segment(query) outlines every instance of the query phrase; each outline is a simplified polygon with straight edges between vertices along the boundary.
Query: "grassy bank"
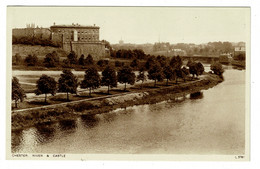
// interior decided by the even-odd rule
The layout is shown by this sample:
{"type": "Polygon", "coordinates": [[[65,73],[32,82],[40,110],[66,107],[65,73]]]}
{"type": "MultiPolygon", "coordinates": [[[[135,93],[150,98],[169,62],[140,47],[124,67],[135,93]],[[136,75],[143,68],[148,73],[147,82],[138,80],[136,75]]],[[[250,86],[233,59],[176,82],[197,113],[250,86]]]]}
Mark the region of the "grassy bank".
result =
{"type": "Polygon", "coordinates": [[[79,102],[73,103],[69,103],[65,105],[58,105],[54,108],[41,108],[33,110],[29,110],[18,112],[12,112],[12,130],[22,129],[33,126],[39,124],[52,122],[56,122],[62,120],[74,119],[80,116],[85,115],[93,115],[97,114],[106,113],[119,108],[124,108],[136,105],[152,104],[166,100],[171,100],[184,95],[198,92],[198,91],[207,89],[216,85],[223,80],[217,76],[212,74],[206,74],[201,80],[197,81],[192,81],[188,83],[184,83],[179,85],[157,88],[152,88],[140,91],[130,92],[123,95],[113,97],[103,98],[96,100],[87,101],[83,100],[79,102]]]}

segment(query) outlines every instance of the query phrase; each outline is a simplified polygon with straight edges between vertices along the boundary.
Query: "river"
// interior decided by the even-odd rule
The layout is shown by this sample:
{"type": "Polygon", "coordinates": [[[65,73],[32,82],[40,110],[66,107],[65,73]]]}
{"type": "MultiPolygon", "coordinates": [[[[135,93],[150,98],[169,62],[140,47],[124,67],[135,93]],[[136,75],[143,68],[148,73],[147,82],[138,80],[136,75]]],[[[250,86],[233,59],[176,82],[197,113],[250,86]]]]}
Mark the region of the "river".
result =
{"type": "Polygon", "coordinates": [[[47,124],[18,131],[12,132],[12,153],[71,153],[75,154],[94,153],[108,153],[159,154],[219,154],[223,155],[244,154],[245,146],[245,70],[236,70],[231,67],[226,67],[224,75],[225,81],[210,89],[202,91],[200,95],[194,98],[187,95],[185,99],[175,101],[165,101],[160,103],[149,105],[142,105],[130,107],[113,111],[107,114],[97,115],[93,117],[80,117],[76,120],[72,121],[64,121],[52,124],[47,124]]]}

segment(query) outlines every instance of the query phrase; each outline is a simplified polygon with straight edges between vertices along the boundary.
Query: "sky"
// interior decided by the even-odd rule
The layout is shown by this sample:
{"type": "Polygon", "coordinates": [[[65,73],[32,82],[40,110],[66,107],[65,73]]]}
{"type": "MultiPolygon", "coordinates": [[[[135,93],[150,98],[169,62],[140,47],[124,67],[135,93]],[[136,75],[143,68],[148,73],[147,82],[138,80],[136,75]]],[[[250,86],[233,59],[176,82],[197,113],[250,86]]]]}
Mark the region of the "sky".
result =
{"type": "Polygon", "coordinates": [[[56,25],[78,23],[81,25],[93,25],[95,24],[100,27],[100,40],[104,39],[113,44],[117,43],[122,39],[126,43],[134,43],[138,44],[159,42],[182,43],[193,43],[197,44],[218,41],[227,41],[234,42],[247,41],[250,34],[250,8],[220,8],[206,7],[202,8],[188,7],[8,7],[8,12],[7,21],[9,24],[10,28],[25,28],[27,23],[33,23],[41,27],[50,27],[55,21],[56,25]]]}

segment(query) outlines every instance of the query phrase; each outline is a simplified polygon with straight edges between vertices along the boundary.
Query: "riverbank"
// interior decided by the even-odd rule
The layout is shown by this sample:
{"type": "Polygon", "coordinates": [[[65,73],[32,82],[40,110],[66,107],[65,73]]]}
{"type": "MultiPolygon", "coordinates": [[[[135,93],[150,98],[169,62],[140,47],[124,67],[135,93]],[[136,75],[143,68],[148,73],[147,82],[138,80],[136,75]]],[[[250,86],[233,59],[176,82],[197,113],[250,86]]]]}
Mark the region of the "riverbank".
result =
{"type": "Polygon", "coordinates": [[[85,115],[94,115],[98,114],[107,113],[113,110],[120,108],[124,108],[136,105],[148,104],[152,104],[160,102],[166,100],[171,100],[184,96],[188,94],[195,93],[212,87],[216,85],[222,81],[222,79],[215,75],[206,73],[208,74],[203,75],[200,80],[194,81],[189,82],[178,85],[159,88],[153,88],[140,92],[130,92],[123,95],[109,97],[96,100],[92,100],[88,101],[84,100],[77,102],[58,105],[54,107],[41,108],[30,110],[21,111],[12,113],[12,130],[17,130],[22,129],[33,126],[39,124],[58,122],[58,121],[65,120],[74,119],[80,116],[85,115]]]}
{"type": "Polygon", "coordinates": [[[241,67],[241,68],[245,69],[246,64],[245,61],[240,61],[232,60],[231,63],[233,66],[241,67]]]}

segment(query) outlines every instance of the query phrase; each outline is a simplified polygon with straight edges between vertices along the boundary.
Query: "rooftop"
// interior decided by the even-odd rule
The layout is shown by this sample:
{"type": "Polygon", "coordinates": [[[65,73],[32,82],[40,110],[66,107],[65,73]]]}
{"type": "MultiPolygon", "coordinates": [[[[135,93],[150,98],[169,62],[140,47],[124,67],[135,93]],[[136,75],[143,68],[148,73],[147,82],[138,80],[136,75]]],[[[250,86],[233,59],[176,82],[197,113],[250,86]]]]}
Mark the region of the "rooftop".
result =
{"type": "Polygon", "coordinates": [[[62,28],[101,28],[95,25],[96,24],[92,25],[81,25],[77,23],[76,24],[72,23],[71,25],[56,25],[55,23],[50,27],[53,28],[57,27],[62,28]]]}

